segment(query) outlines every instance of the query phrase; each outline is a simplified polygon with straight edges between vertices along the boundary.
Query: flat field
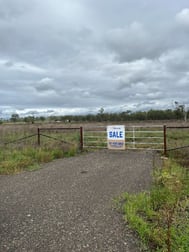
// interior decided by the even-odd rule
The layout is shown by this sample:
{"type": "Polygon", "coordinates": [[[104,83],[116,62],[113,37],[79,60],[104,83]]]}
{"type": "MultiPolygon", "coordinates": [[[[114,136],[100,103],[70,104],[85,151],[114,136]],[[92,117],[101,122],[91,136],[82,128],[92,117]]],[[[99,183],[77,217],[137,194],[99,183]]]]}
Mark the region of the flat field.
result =
{"type": "Polygon", "coordinates": [[[185,166],[189,166],[189,161],[188,157],[189,149],[189,122],[177,121],[141,121],[139,122],[115,122],[77,123],[73,122],[69,123],[34,123],[36,124],[12,123],[5,124],[0,125],[0,173],[6,174],[18,172],[27,168],[31,169],[38,166],[38,164],[67,156],[73,155],[81,148],[81,142],[80,127],[84,128],[83,137],[83,143],[85,148],[106,148],[107,144],[106,135],[106,125],[125,125],[126,131],[126,149],[151,149],[160,150],[163,154],[164,148],[164,138],[163,125],[167,126],[166,134],[167,152],[168,155],[177,155],[178,159],[181,155],[182,164],[185,166]],[[40,139],[38,132],[39,127],[40,129],[40,139]],[[170,128],[172,127],[181,127],[179,128],[170,128]]]}

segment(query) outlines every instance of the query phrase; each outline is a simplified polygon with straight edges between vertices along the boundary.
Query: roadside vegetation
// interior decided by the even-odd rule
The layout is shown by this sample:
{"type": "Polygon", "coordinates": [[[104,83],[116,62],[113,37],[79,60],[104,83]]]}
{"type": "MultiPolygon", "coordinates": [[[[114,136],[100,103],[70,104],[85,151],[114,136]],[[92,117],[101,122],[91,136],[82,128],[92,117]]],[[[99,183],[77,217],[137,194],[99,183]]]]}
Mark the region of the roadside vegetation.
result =
{"type": "Polygon", "coordinates": [[[25,147],[21,149],[4,149],[0,154],[0,174],[13,174],[18,173],[25,170],[31,171],[32,170],[39,169],[41,164],[49,162],[55,159],[66,157],[74,156],[77,152],[77,148],[74,146],[65,149],[63,148],[55,147],[55,145],[52,149],[52,147],[35,147],[37,148],[29,147],[25,147]]]}
{"type": "Polygon", "coordinates": [[[179,160],[175,159],[174,155],[170,158],[164,160],[162,168],[155,168],[153,176],[154,182],[150,191],[133,195],[126,193],[122,195],[121,200],[123,202],[122,208],[125,219],[131,227],[139,236],[143,245],[144,251],[163,252],[185,252],[189,251],[189,169],[180,164],[181,158],[181,151],[179,155],[179,160]]]}
{"type": "Polygon", "coordinates": [[[8,126],[4,125],[0,131],[1,135],[0,136],[0,174],[14,174],[26,170],[32,170],[39,169],[41,164],[49,162],[55,159],[66,157],[74,156],[78,152],[79,146],[79,132],[71,130],[72,131],[61,131],[55,132],[55,130],[45,131],[40,137],[40,146],[38,140],[38,134],[33,134],[37,132],[37,129],[33,127],[31,128],[23,126],[22,125],[13,127],[8,126]]]}

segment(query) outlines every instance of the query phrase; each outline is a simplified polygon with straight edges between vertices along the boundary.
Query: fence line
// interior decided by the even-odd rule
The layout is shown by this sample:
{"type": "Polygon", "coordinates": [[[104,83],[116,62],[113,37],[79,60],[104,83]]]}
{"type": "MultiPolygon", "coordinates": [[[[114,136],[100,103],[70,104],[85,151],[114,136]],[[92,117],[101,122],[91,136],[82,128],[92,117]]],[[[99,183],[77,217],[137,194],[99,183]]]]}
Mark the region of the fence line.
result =
{"type": "Polygon", "coordinates": [[[73,145],[74,145],[73,143],[63,140],[61,140],[53,136],[46,135],[41,133],[42,130],[42,132],[45,131],[52,131],[50,132],[57,131],[71,131],[78,130],[79,132],[80,137],[79,140],[79,145],[80,145],[79,147],[82,152],[83,148],[83,128],[81,127],[76,127],[70,128],[72,127],[64,128],[55,128],[51,127],[53,128],[38,128],[37,130],[38,134],[37,132],[38,138],[38,146],[42,145],[41,144],[41,136],[47,137],[47,138],[55,140],[66,144],[73,145]]]}
{"type": "Polygon", "coordinates": [[[167,149],[167,151],[178,150],[180,149],[189,148],[189,145],[185,145],[187,146],[183,146],[172,148],[167,149]]]}
{"type": "MultiPolygon", "coordinates": [[[[168,151],[172,151],[187,148],[189,148],[188,142],[189,136],[189,126],[174,126],[158,125],[136,126],[129,126],[125,125],[126,135],[126,149],[145,149],[158,150],[163,151],[166,156],[168,151]]],[[[83,148],[107,148],[107,135],[106,126],[89,126],[85,127],[52,128],[38,128],[37,133],[22,137],[14,140],[10,141],[1,142],[1,147],[5,145],[12,144],[26,140],[33,137],[36,137],[35,142],[39,147],[41,143],[41,136],[46,137],[53,140],[62,142],[62,143],[74,145],[73,141],[75,141],[72,134],[73,131],[78,131],[78,140],[80,150],[83,150],[83,148]],[[63,132],[63,135],[60,134],[60,138],[53,134],[52,135],[53,130],[55,133],[59,133],[63,132]],[[50,133],[46,134],[45,131],[50,133]]]]}
{"type": "MultiPolygon", "coordinates": [[[[163,150],[165,154],[166,153],[165,144],[166,142],[164,138],[166,137],[165,131],[165,127],[164,126],[156,125],[152,125],[150,126],[125,126],[126,144],[127,149],[147,149],[147,148],[155,150],[163,150]]],[[[83,135],[84,143],[84,148],[107,148],[107,139],[106,126],[93,126],[88,127],[84,127],[83,135]]]]}
{"type": "Polygon", "coordinates": [[[79,132],[80,137],[79,138],[79,146],[80,150],[83,150],[83,131],[82,127],[66,128],[51,128],[47,127],[49,128],[37,128],[37,133],[35,134],[30,135],[20,138],[18,138],[14,140],[6,142],[2,142],[0,143],[2,146],[5,145],[17,143],[33,137],[36,137],[36,145],[40,146],[41,144],[41,136],[57,141],[65,144],[74,145],[74,143],[69,142],[63,139],[60,139],[54,136],[42,133],[43,132],[47,131],[51,132],[56,131],[67,133],[68,131],[72,132],[76,130],[80,131],[79,132]]]}
{"type": "MultiPolygon", "coordinates": [[[[172,147],[172,145],[174,144],[170,143],[171,147],[167,148],[167,151],[172,151],[182,149],[189,148],[188,142],[187,140],[189,136],[189,132],[188,131],[188,136],[187,134],[182,140],[182,143],[178,143],[180,144],[180,146],[172,147]],[[186,145],[183,145],[184,144],[186,145]]],[[[183,129],[184,131],[182,131],[182,136],[184,136],[187,131],[184,130],[188,130],[187,129],[189,130],[189,126],[167,126],[166,128],[171,130],[167,133],[171,134],[171,131],[172,129],[174,133],[174,130],[181,130],[183,129]]],[[[170,142],[172,140],[170,139],[174,137],[172,136],[173,137],[168,136],[167,138],[170,142]]],[[[179,138],[177,142],[181,141],[181,139],[179,138]]],[[[176,133],[177,134],[179,131],[176,132],[176,133]]]]}
{"type": "MultiPolygon", "coordinates": [[[[50,139],[52,139],[61,142],[61,143],[69,144],[69,145],[75,145],[73,143],[67,142],[68,141],[60,140],[60,139],[50,136],[43,134],[40,133],[40,136],[43,136],[50,139]]],[[[39,143],[39,142],[38,142],[39,143]]],[[[40,144],[39,145],[40,145],[40,144]]]]}
{"type": "Polygon", "coordinates": [[[19,138],[9,142],[5,142],[2,144],[6,145],[19,142],[33,137],[36,136],[37,136],[37,134],[33,134],[28,136],[20,138],[19,138]]]}

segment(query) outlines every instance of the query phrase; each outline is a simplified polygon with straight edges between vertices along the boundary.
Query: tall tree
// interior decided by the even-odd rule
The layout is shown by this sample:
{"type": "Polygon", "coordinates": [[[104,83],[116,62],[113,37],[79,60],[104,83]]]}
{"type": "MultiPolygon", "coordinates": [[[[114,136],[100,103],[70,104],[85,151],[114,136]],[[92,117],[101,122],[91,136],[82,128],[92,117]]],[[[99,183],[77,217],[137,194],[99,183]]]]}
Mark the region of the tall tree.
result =
{"type": "Polygon", "coordinates": [[[13,122],[17,122],[19,119],[19,115],[20,114],[14,113],[11,115],[11,119],[9,119],[13,122]]]}

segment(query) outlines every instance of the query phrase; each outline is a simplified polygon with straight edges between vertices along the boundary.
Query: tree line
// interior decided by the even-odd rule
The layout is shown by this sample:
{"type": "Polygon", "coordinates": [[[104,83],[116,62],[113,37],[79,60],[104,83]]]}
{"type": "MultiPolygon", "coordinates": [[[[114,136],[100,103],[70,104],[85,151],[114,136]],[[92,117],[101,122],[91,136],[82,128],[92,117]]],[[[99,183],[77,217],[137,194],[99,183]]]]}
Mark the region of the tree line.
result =
{"type": "Polygon", "coordinates": [[[185,111],[183,107],[184,106],[180,106],[173,110],[169,109],[163,110],[154,110],[152,109],[148,111],[139,111],[133,112],[129,110],[123,112],[115,113],[109,113],[105,112],[103,108],[99,109],[98,113],[94,114],[78,115],[68,115],[56,116],[42,117],[44,116],[37,117],[33,116],[21,117],[17,114],[12,114],[10,120],[12,122],[22,122],[31,123],[48,121],[49,122],[91,122],[122,121],[135,121],[156,120],[184,120],[186,121],[189,116],[189,111],[185,111]]]}

